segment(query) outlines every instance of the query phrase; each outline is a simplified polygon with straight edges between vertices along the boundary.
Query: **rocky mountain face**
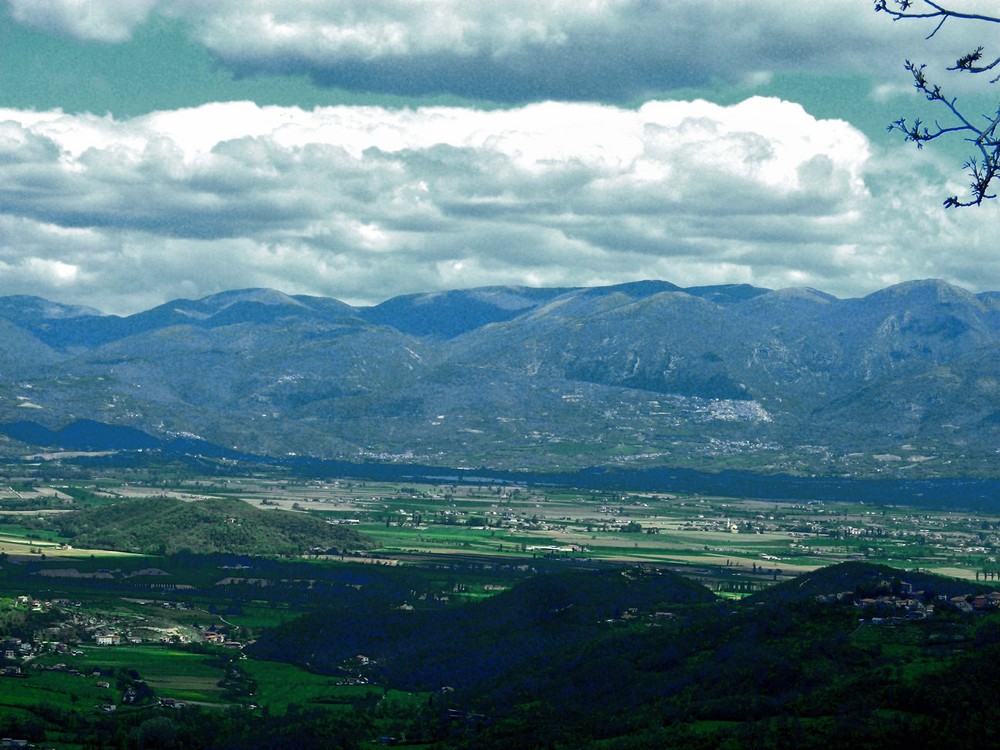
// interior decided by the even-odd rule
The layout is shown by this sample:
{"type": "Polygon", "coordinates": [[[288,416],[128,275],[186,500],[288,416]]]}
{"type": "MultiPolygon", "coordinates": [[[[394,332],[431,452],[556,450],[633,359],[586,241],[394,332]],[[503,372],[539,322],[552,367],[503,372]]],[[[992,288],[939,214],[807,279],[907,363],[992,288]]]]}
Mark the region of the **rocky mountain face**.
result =
{"type": "MultiPolygon", "coordinates": [[[[493,287],[394,298],[372,308],[352,307],[336,300],[257,289],[227,292],[199,300],[179,300],[124,318],[29,297],[0,297],[0,423],[33,422],[48,435],[79,419],[135,428],[161,439],[194,438],[249,453],[411,461],[458,466],[565,468],[604,464],[736,468],[824,475],[993,476],[1000,429],[1000,294],[974,294],[940,281],[910,281],[861,298],[842,300],[812,289],[769,290],[740,285],[682,288],[666,282],[649,281],[602,288],[544,289],[493,287]]],[[[8,453],[25,450],[19,441],[7,443],[8,453]]]]}

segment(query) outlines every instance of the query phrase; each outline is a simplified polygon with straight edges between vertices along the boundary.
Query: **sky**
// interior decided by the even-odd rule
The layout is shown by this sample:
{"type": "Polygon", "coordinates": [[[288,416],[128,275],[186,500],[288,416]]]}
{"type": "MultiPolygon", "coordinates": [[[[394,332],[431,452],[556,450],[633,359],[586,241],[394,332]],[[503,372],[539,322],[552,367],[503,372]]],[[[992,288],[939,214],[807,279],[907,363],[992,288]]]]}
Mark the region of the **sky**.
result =
{"type": "Polygon", "coordinates": [[[927,40],[932,27],[875,13],[869,0],[252,0],[0,0],[0,294],[26,294],[126,315],[178,298],[192,299],[231,289],[262,287],[368,305],[401,294],[494,285],[589,286],[659,278],[682,286],[746,283],[769,288],[810,287],[842,297],[857,297],[909,279],[940,278],[975,292],[1000,290],[1000,200],[977,208],[944,210],[943,199],[968,189],[963,163],[971,151],[957,138],[919,150],[885,127],[899,116],[942,117],[913,88],[903,60],[920,61],[971,112],[997,111],[988,83],[942,71],[948,62],[997,37],[993,26],[954,22],[927,40]]]}

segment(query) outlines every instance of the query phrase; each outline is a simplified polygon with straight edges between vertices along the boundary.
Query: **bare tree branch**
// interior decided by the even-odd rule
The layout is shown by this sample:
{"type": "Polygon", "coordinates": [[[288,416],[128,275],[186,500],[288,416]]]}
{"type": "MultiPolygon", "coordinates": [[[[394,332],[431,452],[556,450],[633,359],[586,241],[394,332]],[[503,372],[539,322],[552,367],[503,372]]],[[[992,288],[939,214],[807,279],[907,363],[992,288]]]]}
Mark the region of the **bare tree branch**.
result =
{"type": "MultiPolygon", "coordinates": [[[[997,194],[990,191],[990,185],[1000,177],[1000,136],[996,133],[1000,123],[1000,106],[995,116],[983,115],[987,122],[985,126],[978,126],[962,112],[955,97],[946,97],[939,85],[929,81],[926,74],[926,65],[913,63],[907,60],[904,67],[912,75],[915,87],[929,101],[944,108],[954,123],[945,127],[935,122],[934,129],[929,129],[917,118],[910,125],[904,117],[889,124],[888,130],[901,132],[905,139],[920,148],[926,143],[947,135],[963,132],[967,141],[974,146],[976,154],[965,163],[965,168],[971,178],[969,199],[963,200],[954,195],[944,201],[945,208],[981,205],[984,200],[993,199],[997,194]]],[[[1000,17],[955,11],[931,0],[875,0],[875,11],[885,13],[895,20],[938,20],[927,39],[934,37],[948,19],[992,23],[1000,23],[1000,17]]],[[[992,70],[1000,64],[1000,56],[988,64],[979,64],[983,57],[984,47],[979,46],[957,59],[955,65],[946,69],[953,72],[977,74],[992,70]]],[[[998,76],[987,82],[994,83],[1000,80],[998,76]]]]}
{"type": "Polygon", "coordinates": [[[966,13],[948,9],[931,0],[921,0],[920,6],[931,9],[923,12],[917,12],[912,10],[916,0],[875,0],[875,12],[885,12],[895,20],[908,19],[939,19],[939,23],[927,38],[932,37],[949,18],[996,23],[1000,23],[1000,16],[989,16],[980,14],[966,13]]]}

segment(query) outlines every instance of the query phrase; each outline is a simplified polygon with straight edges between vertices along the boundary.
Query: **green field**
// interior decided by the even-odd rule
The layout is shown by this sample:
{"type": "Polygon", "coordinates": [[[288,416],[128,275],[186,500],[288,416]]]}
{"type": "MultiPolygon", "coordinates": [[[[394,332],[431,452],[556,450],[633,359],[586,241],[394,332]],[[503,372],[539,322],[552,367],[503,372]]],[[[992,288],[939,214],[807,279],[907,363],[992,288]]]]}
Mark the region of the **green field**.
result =
{"type": "MultiPolygon", "coordinates": [[[[38,663],[47,666],[57,663],[64,663],[70,669],[76,669],[86,674],[98,669],[105,674],[117,674],[120,670],[133,671],[160,696],[185,701],[194,701],[221,705],[226,703],[218,683],[225,675],[225,669],[217,664],[212,664],[205,654],[193,653],[165,646],[115,646],[111,647],[81,646],[77,649],[83,652],[81,656],[63,655],[49,655],[39,658],[38,663]]],[[[32,670],[30,681],[38,674],[47,676],[55,673],[32,670]]]]}
{"type": "Polygon", "coordinates": [[[343,678],[315,674],[290,664],[248,660],[240,665],[257,683],[259,692],[254,698],[259,704],[268,706],[271,711],[281,714],[287,711],[289,705],[302,706],[314,705],[337,706],[349,709],[357,702],[372,697],[379,700],[383,697],[383,688],[375,684],[343,685],[343,678]]]}
{"type": "Polygon", "coordinates": [[[27,678],[0,678],[0,708],[4,711],[11,709],[23,709],[44,704],[55,706],[65,710],[89,709],[115,698],[109,689],[97,687],[97,682],[108,679],[104,677],[94,677],[89,674],[73,675],[68,672],[54,672],[33,670],[27,678]]]}

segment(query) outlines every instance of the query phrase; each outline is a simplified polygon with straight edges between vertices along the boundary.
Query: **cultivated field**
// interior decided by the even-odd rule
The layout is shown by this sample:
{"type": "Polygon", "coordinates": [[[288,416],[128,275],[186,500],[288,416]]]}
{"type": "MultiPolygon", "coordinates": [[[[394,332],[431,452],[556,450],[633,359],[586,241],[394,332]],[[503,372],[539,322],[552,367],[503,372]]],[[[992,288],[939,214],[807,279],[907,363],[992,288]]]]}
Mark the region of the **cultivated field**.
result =
{"type": "Polygon", "coordinates": [[[262,509],[279,509],[314,514],[334,524],[347,524],[376,540],[377,549],[360,559],[389,565],[435,556],[524,562],[546,558],[566,558],[582,563],[638,563],[699,569],[699,580],[722,575],[724,581],[738,579],[754,588],[845,559],[865,559],[908,569],[919,568],[968,579],[993,580],[1000,572],[1000,514],[840,502],[802,502],[704,496],[695,494],[580,492],[566,489],[508,485],[387,483],[340,480],[297,480],[284,477],[181,477],[126,481],[112,474],[97,480],[47,484],[24,479],[15,496],[0,497],[0,510],[6,502],[49,499],[49,510],[29,509],[0,515],[0,552],[16,555],[75,556],[110,553],[67,548],[66,541],[31,529],[30,514],[167,495],[192,502],[210,497],[235,497],[262,509]]]}

